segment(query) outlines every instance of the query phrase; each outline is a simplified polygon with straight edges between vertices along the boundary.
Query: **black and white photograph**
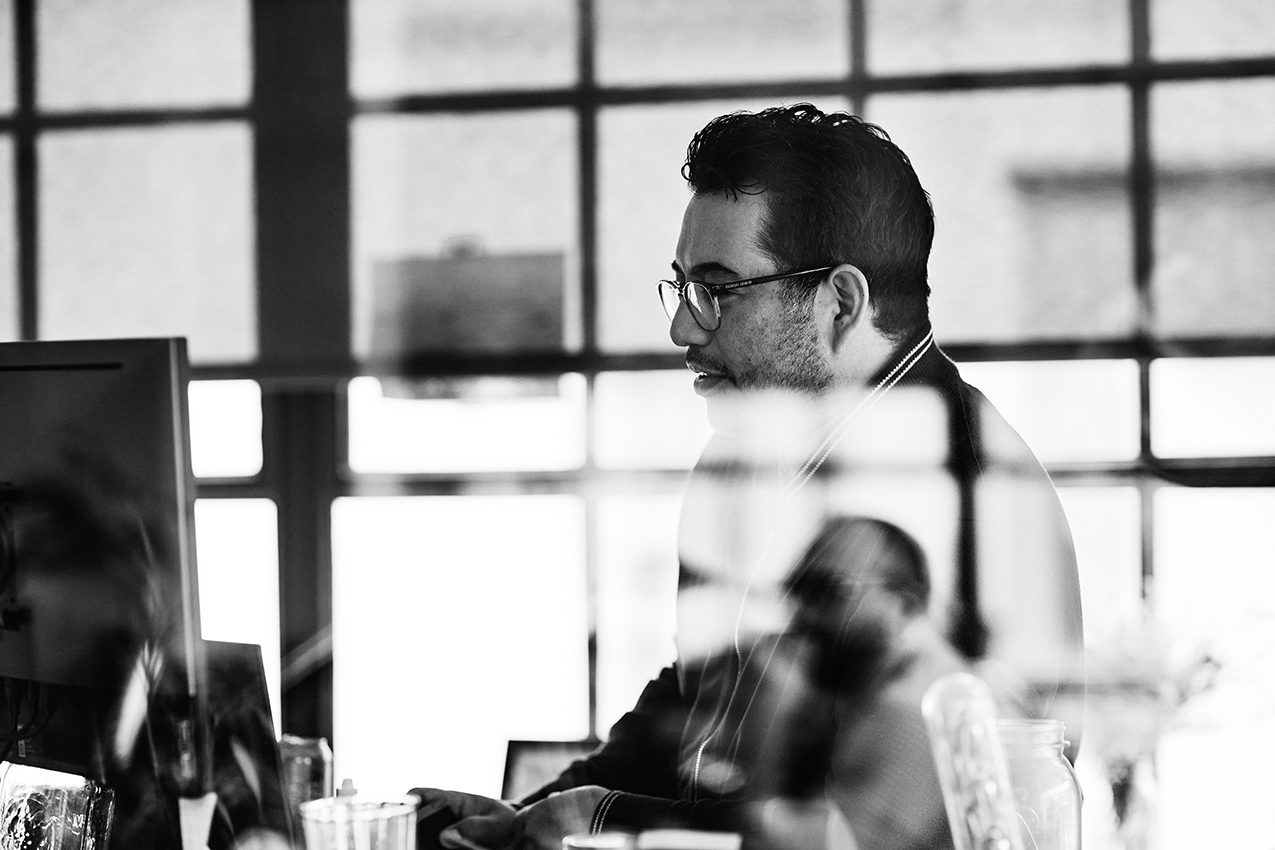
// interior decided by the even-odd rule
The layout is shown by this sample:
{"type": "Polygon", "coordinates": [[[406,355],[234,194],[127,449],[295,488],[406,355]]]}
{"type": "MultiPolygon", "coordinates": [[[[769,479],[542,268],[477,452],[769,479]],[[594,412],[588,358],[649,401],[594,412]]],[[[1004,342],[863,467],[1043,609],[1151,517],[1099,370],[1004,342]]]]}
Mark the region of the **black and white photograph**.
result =
{"type": "Polygon", "coordinates": [[[0,0],[0,848],[66,850],[1275,850],[1275,4],[1269,0],[0,0]]]}

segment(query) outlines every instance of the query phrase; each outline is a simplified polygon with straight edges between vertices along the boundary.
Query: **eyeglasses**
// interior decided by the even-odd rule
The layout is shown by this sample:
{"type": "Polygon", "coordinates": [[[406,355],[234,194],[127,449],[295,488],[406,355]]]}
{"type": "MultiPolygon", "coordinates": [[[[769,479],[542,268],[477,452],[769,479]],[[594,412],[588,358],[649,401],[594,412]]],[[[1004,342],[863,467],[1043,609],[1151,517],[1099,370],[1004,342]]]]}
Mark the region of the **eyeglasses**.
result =
{"type": "Polygon", "coordinates": [[[721,326],[721,309],[715,294],[749,286],[806,275],[830,271],[837,266],[826,266],[817,268],[798,270],[714,284],[697,281],[685,281],[659,280],[657,286],[663,307],[671,322],[674,318],[680,304],[685,303],[697,325],[705,331],[714,332],[721,326]]]}

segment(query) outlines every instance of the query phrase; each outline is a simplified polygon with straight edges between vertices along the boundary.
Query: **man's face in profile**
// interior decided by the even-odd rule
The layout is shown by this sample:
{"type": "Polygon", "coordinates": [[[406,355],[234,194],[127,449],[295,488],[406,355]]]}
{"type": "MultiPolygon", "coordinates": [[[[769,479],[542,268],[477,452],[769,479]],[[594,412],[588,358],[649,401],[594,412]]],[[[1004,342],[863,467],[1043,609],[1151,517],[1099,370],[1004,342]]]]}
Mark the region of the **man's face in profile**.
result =
{"type": "MultiPolygon", "coordinates": [[[[721,401],[751,390],[787,390],[814,394],[829,389],[833,380],[829,361],[830,353],[812,317],[813,298],[792,299],[779,281],[718,293],[722,324],[714,331],[706,331],[697,324],[684,304],[676,313],[669,332],[674,343],[687,349],[686,364],[696,373],[695,391],[708,400],[710,420],[721,401]]],[[[724,193],[694,195],[686,208],[673,268],[679,280],[698,280],[711,285],[780,272],[774,260],[759,248],[759,236],[766,210],[765,194],[741,194],[734,198],[724,193]]]]}

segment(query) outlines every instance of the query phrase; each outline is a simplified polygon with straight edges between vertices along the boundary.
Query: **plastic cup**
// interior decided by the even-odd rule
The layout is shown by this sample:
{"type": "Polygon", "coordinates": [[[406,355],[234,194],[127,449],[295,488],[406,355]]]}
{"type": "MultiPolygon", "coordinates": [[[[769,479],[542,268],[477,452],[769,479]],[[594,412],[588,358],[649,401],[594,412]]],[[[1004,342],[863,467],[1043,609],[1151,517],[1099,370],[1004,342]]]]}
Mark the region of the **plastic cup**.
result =
{"type": "Polygon", "coordinates": [[[303,803],[300,807],[306,850],[415,850],[415,812],[420,800],[412,794],[389,798],[372,798],[356,796],[323,798],[303,803]]]}

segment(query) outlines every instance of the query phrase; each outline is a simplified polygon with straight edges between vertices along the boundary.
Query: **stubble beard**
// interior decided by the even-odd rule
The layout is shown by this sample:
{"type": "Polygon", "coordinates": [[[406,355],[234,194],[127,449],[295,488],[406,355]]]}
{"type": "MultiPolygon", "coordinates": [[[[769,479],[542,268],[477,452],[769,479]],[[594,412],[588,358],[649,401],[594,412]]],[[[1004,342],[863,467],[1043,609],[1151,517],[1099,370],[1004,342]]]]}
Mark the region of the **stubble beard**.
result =
{"type": "Polygon", "coordinates": [[[747,371],[733,375],[738,392],[724,398],[709,399],[708,412],[710,423],[718,433],[735,434],[748,430],[748,423],[758,415],[765,416],[765,411],[746,401],[751,396],[789,395],[797,399],[812,401],[833,389],[835,381],[833,370],[821,352],[817,328],[813,318],[814,299],[795,297],[785,300],[780,327],[758,342],[757,350],[768,353],[747,371]]]}
{"type": "Polygon", "coordinates": [[[814,299],[806,295],[785,296],[783,312],[783,331],[774,335],[766,346],[773,351],[773,356],[763,360],[741,385],[745,389],[771,390],[817,397],[834,387],[834,373],[821,353],[817,328],[813,318],[814,299]]]}

